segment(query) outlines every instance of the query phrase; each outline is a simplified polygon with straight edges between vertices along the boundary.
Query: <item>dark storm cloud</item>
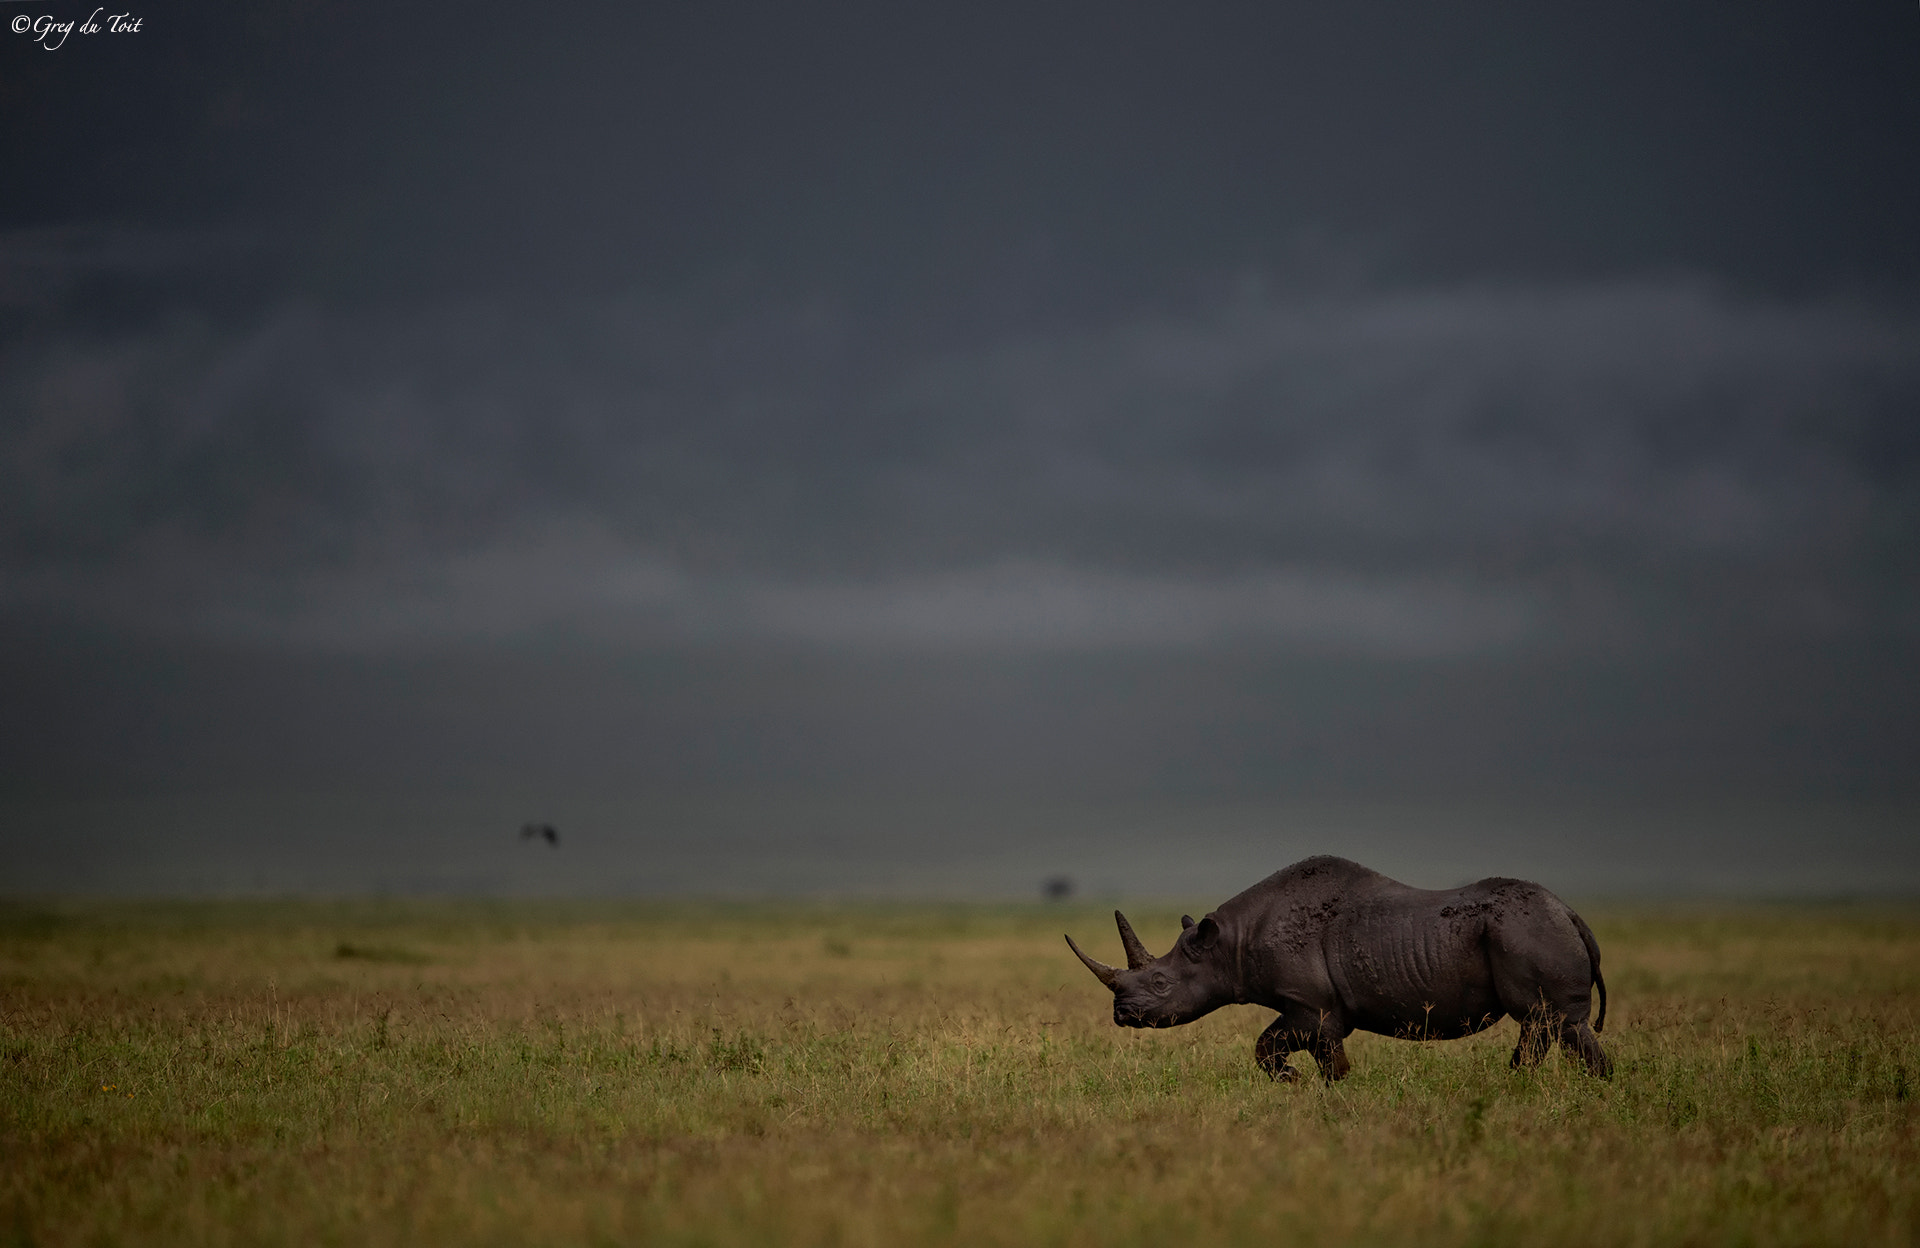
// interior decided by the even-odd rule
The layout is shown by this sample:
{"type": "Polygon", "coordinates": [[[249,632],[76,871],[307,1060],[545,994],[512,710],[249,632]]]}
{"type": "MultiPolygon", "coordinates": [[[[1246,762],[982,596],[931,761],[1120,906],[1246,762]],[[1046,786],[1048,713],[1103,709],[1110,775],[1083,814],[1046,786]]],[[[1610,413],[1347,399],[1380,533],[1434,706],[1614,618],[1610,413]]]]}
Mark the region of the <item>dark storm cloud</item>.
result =
{"type": "Polygon", "coordinates": [[[162,267],[205,269],[205,239],[64,238],[27,232],[0,246],[0,288],[48,312],[0,358],[0,402],[9,412],[0,507],[9,606],[165,631],[363,648],[560,633],[631,644],[738,636],[940,647],[1196,645],[1243,639],[1409,654],[1632,638],[1704,627],[1908,631],[1915,621],[1908,588],[1884,572],[1913,553],[1920,472],[1920,320],[1862,304],[1741,298],[1695,280],[1449,286],[1218,284],[1226,293],[1133,316],[945,348],[907,347],[831,296],[785,301],[723,282],[689,293],[540,301],[499,297],[350,312],[283,298],[236,322],[179,312],[116,324],[65,293],[162,267]]]}
{"type": "Polygon", "coordinates": [[[0,44],[0,887],[507,887],[527,865],[475,849],[533,817],[563,828],[572,888],[842,888],[934,867],[993,890],[1065,870],[1090,886],[1162,889],[1182,859],[1226,885],[1321,849],[1474,873],[1530,871],[1596,886],[1890,887],[1912,879],[1920,581],[1919,7],[1908,5],[999,6],[404,3],[200,3],[161,9],[134,39],[0,44]],[[1644,818],[1617,804],[1635,797],[1899,799],[1876,814],[1644,818]],[[1360,829],[1297,801],[1409,798],[1360,829]],[[1586,811],[1574,820],[1484,813],[1524,793],[1586,811]],[[1454,819],[1427,798],[1473,799],[1454,819]]]}

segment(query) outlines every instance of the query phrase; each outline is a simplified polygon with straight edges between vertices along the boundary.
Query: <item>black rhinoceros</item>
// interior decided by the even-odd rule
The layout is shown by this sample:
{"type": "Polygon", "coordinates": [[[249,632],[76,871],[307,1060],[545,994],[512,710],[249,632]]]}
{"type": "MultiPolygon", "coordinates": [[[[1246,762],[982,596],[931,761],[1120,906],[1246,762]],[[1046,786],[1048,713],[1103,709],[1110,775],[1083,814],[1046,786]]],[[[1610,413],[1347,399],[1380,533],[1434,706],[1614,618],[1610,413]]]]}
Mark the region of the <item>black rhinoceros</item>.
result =
{"type": "Polygon", "coordinates": [[[1114,993],[1114,1022],[1129,1027],[1167,1027],[1190,1022],[1226,1004],[1258,1004],[1280,1012],[1255,1043],[1255,1060],[1273,1079],[1297,1078],[1287,1059],[1294,1050],[1310,1050],[1326,1080],[1341,1079],[1350,1068],[1342,1042],[1355,1029],[1412,1039],[1456,1038],[1483,1030],[1511,1014],[1521,1023],[1513,1065],[1537,1063],[1556,1037],[1596,1075],[1610,1077],[1611,1064],[1595,1035],[1605,1023],[1606,995],[1597,943],[1584,921],[1548,889],[1526,881],[1493,877],[1451,890],[1413,889],[1341,857],[1319,856],[1287,867],[1239,894],[1196,923],[1183,915],[1183,931],[1169,954],[1152,958],[1120,911],[1114,913],[1127,955],[1127,969],[1112,968],[1087,956],[1068,935],[1073,952],[1114,993]],[[1590,991],[1599,988],[1599,1015],[1589,1027],[1590,991]]]}

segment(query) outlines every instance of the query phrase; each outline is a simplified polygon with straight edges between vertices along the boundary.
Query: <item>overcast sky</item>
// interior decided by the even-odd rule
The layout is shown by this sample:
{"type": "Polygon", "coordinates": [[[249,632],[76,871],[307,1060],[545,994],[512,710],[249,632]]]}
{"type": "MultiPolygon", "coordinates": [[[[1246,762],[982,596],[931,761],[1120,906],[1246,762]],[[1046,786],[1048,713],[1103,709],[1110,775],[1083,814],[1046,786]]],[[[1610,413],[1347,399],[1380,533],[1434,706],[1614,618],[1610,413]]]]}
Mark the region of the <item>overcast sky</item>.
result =
{"type": "Polygon", "coordinates": [[[892,6],[338,5],[156,8],[134,33],[6,34],[0,53],[0,625],[5,644],[0,785],[17,805],[131,794],[500,792],[520,804],[742,792],[1249,800],[1405,798],[1911,800],[1920,767],[1920,9],[1910,4],[1507,6],[971,6],[947,15],[892,6]]]}

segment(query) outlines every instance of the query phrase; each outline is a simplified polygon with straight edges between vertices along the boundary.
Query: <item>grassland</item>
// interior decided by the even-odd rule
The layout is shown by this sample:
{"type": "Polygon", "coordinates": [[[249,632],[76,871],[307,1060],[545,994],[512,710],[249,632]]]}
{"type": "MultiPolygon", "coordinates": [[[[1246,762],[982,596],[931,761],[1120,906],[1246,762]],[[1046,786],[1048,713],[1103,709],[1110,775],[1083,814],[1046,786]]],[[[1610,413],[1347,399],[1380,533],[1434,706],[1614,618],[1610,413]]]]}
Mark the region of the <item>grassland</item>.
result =
{"type": "MultiPolygon", "coordinates": [[[[1513,1023],[1467,1041],[1425,1044],[1356,1036],[1344,1084],[1270,1085],[1249,1060],[1265,1012],[1233,1007],[1182,1030],[1139,1034],[1110,1026],[1105,995],[1059,941],[1066,927],[1114,949],[1108,915],[1092,908],[838,908],[474,903],[9,906],[0,909],[0,1243],[110,1243],[1215,1244],[1340,1243],[1913,1244],[1920,1227],[1920,908],[1587,908],[1606,955],[1616,1079],[1599,1083],[1558,1059],[1529,1074],[1507,1070],[1513,1023]]],[[[1175,911],[1134,915],[1150,946],[1171,939],[1175,911]]]]}

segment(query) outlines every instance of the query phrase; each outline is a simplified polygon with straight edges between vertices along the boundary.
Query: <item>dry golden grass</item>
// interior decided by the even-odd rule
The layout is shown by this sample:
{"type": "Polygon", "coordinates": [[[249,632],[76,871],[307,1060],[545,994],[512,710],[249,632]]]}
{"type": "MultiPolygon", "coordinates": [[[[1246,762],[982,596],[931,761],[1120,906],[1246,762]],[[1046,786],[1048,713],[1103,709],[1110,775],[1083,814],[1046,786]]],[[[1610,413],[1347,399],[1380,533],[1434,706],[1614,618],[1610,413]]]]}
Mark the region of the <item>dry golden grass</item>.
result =
{"type": "MultiPolygon", "coordinates": [[[[1107,995],[1064,949],[1063,927],[1113,946],[1110,916],[1093,908],[721,907],[473,903],[12,906],[0,914],[0,1242],[862,1244],[1420,1243],[1913,1243],[1920,1230],[1920,912],[1908,907],[1591,910],[1613,993],[1606,1036],[1618,1076],[1601,1084],[1558,1059],[1529,1074],[1507,1070],[1513,1023],[1471,1040],[1423,1045],[1361,1035],[1349,1043],[1356,1070],[1342,1085],[1270,1085],[1250,1063],[1265,1011],[1230,1008],[1185,1029],[1139,1034],[1110,1026],[1107,995]]],[[[1175,911],[1135,915],[1150,946],[1171,940],[1175,911]]]]}

